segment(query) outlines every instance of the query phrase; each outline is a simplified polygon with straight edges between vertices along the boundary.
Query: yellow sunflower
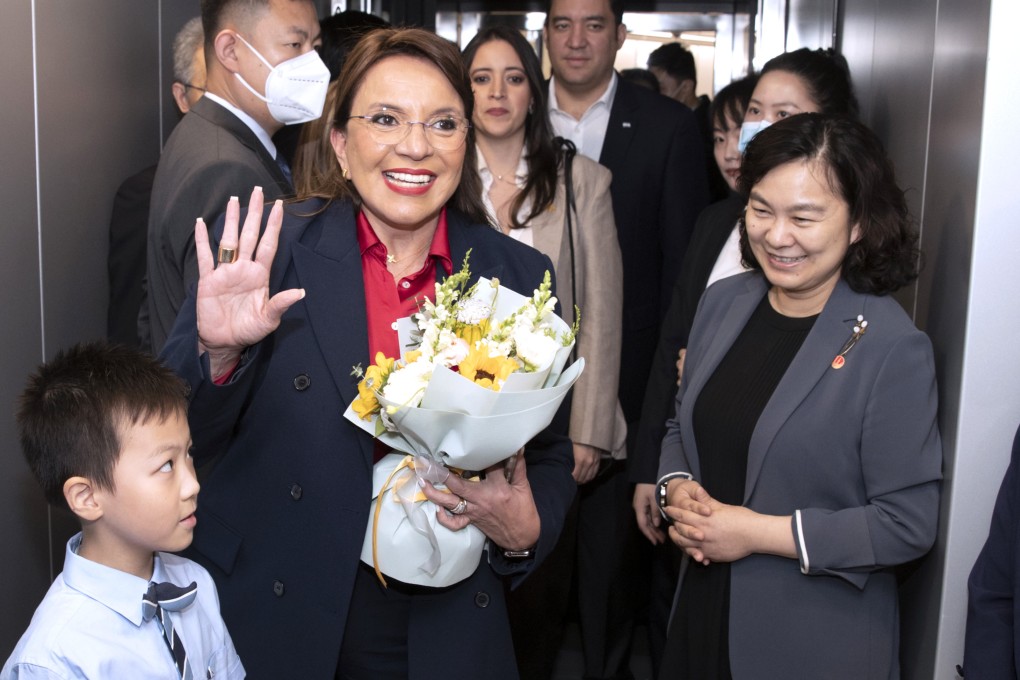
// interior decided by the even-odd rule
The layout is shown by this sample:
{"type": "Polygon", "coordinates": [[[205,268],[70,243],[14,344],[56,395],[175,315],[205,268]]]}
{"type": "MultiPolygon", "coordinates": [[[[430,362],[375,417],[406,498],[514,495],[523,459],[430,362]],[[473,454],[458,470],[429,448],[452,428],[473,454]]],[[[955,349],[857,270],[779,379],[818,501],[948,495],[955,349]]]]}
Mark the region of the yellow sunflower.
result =
{"type": "Polygon", "coordinates": [[[377,398],[378,391],[385,383],[394,366],[395,360],[387,357],[381,352],[376,352],[375,363],[368,367],[363,378],[358,385],[358,391],[359,395],[352,404],[352,408],[362,420],[369,420],[371,416],[379,411],[380,405],[377,398]]]}
{"type": "Polygon", "coordinates": [[[478,348],[470,347],[467,357],[459,363],[459,373],[463,376],[485,388],[498,391],[509,375],[519,368],[515,360],[502,356],[490,357],[487,346],[483,343],[478,348]]]}

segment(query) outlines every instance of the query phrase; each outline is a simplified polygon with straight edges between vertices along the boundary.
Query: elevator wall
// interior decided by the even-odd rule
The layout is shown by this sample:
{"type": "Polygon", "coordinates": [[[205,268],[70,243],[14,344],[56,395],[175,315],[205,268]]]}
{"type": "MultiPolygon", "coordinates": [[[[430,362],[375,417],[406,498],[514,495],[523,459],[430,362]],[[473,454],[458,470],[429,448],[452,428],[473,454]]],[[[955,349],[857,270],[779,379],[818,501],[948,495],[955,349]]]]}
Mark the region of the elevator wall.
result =
{"type": "Polygon", "coordinates": [[[13,415],[15,400],[30,370],[59,350],[79,341],[105,337],[108,288],[106,271],[108,227],[114,194],[122,180],[157,161],[161,145],[176,119],[169,96],[170,42],[184,21],[198,13],[198,1],[154,0],[69,2],[60,0],[6,0],[0,12],[0,138],[0,205],[4,205],[0,252],[0,315],[3,331],[0,358],[0,536],[0,581],[7,586],[0,590],[0,659],[6,659],[53,578],[62,569],[64,544],[76,527],[68,511],[48,508],[20,453],[13,415]]]}

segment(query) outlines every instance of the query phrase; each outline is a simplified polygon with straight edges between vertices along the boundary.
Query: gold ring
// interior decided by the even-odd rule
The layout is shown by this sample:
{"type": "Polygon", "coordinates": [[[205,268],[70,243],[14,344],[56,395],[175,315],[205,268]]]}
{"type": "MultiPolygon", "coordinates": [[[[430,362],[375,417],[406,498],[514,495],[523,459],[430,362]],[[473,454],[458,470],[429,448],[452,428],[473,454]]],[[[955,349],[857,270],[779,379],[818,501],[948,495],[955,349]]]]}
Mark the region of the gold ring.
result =
{"type": "Polygon", "coordinates": [[[457,515],[464,513],[467,507],[468,503],[466,499],[461,498],[460,502],[452,509],[450,511],[452,514],[457,515]]]}
{"type": "Polygon", "coordinates": [[[236,248],[231,248],[219,247],[217,258],[219,263],[232,263],[236,261],[238,256],[236,248]]]}

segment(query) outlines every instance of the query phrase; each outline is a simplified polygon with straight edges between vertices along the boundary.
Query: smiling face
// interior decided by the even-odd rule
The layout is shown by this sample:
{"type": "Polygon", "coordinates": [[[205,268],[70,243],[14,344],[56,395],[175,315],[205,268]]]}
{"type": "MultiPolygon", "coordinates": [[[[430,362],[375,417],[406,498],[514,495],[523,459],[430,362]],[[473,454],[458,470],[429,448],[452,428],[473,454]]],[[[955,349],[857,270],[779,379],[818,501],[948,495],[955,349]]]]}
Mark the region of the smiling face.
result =
{"type": "Polygon", "coordinates": [[[152,553],[156,551],[179,551],[191,545],[199,487],[190,453],[191,442],[189,428],[184,413],[178,413],[161,422],[154,416],[148,421],[122,425],[120,429],[121,452],[113,472],[113,489],[93,491],[102,515],[93,523],[82,546],[82,556],[147,579],[151,573],[152,553]],[[149,564],[149,574],[137,572],[145,570],[144,564],[149,564]]]}
{"type": "Polygon", "coordinates": [[[764,119],[772,123],[796,114],[816,112],[820,109],[812,97],[805,81],[798,76],[785,71],[775,70],[761,75],[754,89],[743,122],[756,122],[764,119]]]}
{"type": "Polygon", "coordinates": [[[544,33],[554,74],[558,85],[579,92],[601,91],[608,83],[612,74],[616,54],[626,38],[626,27],[622,24],[616,24],[609,0],[552,0],[544,33]]]}
{"type": "MultiPolygon", "coordinates": [[[[426,136],[422,125],[412,125],[410,131],[398,142],[388,143],[373,135],[369,122],[355,117],[347,121],[343,130],[334,130],[330,138],[341,167],[348,170],[350,178],[362,200],[362,208],[375,231],[395,230],[405,232],[436,225],[440,211],[460,185],[467,143],[445,150],[434,148],[426,136]]],[[[463,119],[465,115],[464,105],[453,86],[435,65],[422,59],[405,56],[392,56],[382,60],[367,70],[351,104],[351,116],[371,115],[386,110],[406,121],[429,121],[441,116],[450,115],[463,119]]]]}
{"type": "Polygon", "coordinates": [[[725,128],[716,123],[713,127],[713,150],[715,159],[720,171],[731,191],[736,191],[740,170],[741,155],[739,151],[739,141],[741,129],[739,121],[735,121],[725,114],[725,128]]]}
{"type": "Polygon", "coordinates": [[[752,188],[745,218],[747,237],[751,250],[773,289],[773,303],[777,310],[790,316],[808,316],[820,312],[839,279],[843,261],[850,245],[860,238],[859,226],[850,224],[849,207],[844,199],[831,189],[825,170],[819,163],[811,161],[797,161],[778,166],[769,172],[752,188]]]}
{"type": "Polygon", "coordinates": [[[473,116],[473,123],[479,136],[497,139],[519,136],[523,139],[525,123],[532,100],[529,83],[521,60],[511,45],[503,40],[492,40],[478,47],[469,69],[475,104],[473,116]]]}

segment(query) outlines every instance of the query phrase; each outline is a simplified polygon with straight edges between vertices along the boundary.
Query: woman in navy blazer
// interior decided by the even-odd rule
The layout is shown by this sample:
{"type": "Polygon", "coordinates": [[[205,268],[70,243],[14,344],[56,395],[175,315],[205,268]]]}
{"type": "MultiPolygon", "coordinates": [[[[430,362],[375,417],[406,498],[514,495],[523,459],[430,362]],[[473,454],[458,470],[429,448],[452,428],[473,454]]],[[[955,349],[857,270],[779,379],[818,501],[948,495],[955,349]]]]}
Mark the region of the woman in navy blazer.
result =
{"type": "Polygon", "coordinates": [[[470,121],[473,96],[456,46],[418,28],[370,33],[350,54],[338,85],[335,129],[330,137],[339,163],[313,199],[286,208],[277,202],[263,225],[261,192],[255,190],[241,233],[237,200],[228,204],[215,266],[204,227],[195,230],[201,277],[162,355],[190,384],[190,420],[196,462],[204,466],[202,502],[190,555],[209,569],[217,583],[224,617],[251,678],[410,678],[517,677],[503,593],[504,577],[517,584],[553,547],[574,492],[570,440],[550,429],[530,441],[509,482],[500,469],[477,483],[451,476],[444,494],[426,484],[424,492],[440,509],[436,520],[454,531],[472,522],[490,538],[477,570],[465,581],[440,589],[396,583],[385,588],[359,559],[369,513],[375,441],[341,415],[358,393],[351,367],[370,362],[376,350],[397,355],[394,320],[415,310],[417,296],[432,293],[431,282],[459,267],[470,248],[472,274],[497,278],[512,289],[529,292],[553,266],[547,257],[483,225],[470,121]]]}
{"type": "Polygon", "coordinates": [[[917,237],[885,153],[874,134],[856,121],[817,114],[803,114],[781,121],[756,136],[747,149],[741,168],[741,188],[751,198],[740,228],[743,259],[756,270],[720,281],[707,290],[695,319],[677,403],[662,449],[660,492],[671,539],[689,556],[680,580],[662,668],[662,678],[894,678],[899,677],[896,566],[925,555],[936,535],[941,457],[933,360],[930,342],[887,294],[913,280],[917,267],[917,237]]]}

